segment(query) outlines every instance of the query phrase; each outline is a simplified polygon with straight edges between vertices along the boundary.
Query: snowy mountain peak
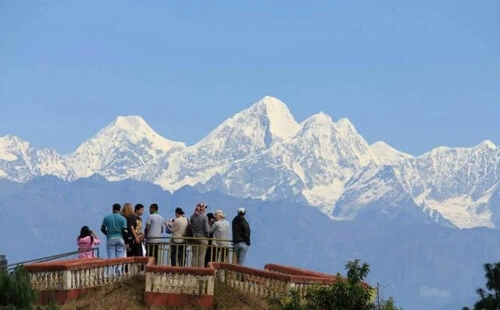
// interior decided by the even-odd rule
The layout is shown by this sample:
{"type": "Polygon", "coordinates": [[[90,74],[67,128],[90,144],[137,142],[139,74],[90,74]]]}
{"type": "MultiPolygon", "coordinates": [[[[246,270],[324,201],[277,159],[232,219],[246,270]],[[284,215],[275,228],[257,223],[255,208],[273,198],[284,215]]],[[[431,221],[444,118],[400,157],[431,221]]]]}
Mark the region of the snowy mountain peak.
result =
{"type": "Polygon", "coordinates": [[[331,144],[332,136],[335,134],[337,126],[330,116],[322,112],[320,112],[309,117],[302,122],[300,131],[297,135],[297,137],[307,138],[318,137],[322,137],[327,139],[331,144]]]}
{"type": "Polygon", "coordinates": [[[267,109],[276,111],[283,110],[286,112],[290,113],[288,108],[286,104],[279,99],[275,97],[267,95],[266,95],[258,101],[253,104],[250,108],[255,107],[264,107],[267,109]]]}
{"type": "Polygon", "coordinates": [[[489,140],[486,140],[482,142],[476,147],[483,148],[485,148],[495,150],[497,149],[497,147],[493,142],[489,140]]]}
{"type": "Polygon", "coordinates": [[[186,148],[185,144],[181,142],[177,142],[166,139],[157,133],[139,116],[118,116],[114,121],[100,131],[93,137],[81,144],[76,151],[66,157],[67,161],[72,168],[76,177],[87,177],[93,174],[98,173],[104,176],[110,180],[120,180],[128,178],[138,172],[148,163],[155,160],[175,148],[186,148]]]}
{"type": "Polygon", "coordinates": [[[388,165],[395,165],[400,163],[406,159],[413,158],[413,156],[411,155],[397,150],[388,144],[382,141],[378,141],[369,146],[372,152],[381,164],[388,165]]]}
{"type": "Polygon", "coordinates": [[[334,123],[331,117],[325,113],[324,112],[320,112],[318,113],[313,115],[308,118],[304,121],[304,124],[309,124],[313,123],[318,124],[330,125],[334,124],[334,123]]]}
{"type": "Polygon", "coordinates": [[[17,154],[21,153],[26,150],[29,146],[29,142],[27,142],[18,137],[11,134],[5,135],[7,136],[0,137],[0,160],[11,161],[17,160],[18,158],[17,154]]]}
{"type": "Polygon", "coordinates": [[[348,132],[357,133],[357,132],[354,126],[350,121],[350,120],[346,118],[342,118],[336,123],[339,131],[342,132],[348,132]]]}
{"type": "Polygon", "coordinates": [[[300,127],[289,110],[285,103],[284,103],[277,98],[270,96],[265,96],[247,110],[250,114],[265,116],[269,122],[269,132],[275,137],[286,140],[292,137],[296,134],[300,127]]]}
{"type": "Polygon", "coordinates": [[[19,137],[11,134],[7,134],[7,135],[0,137],[0,146],[10,144],[8,145],[19,144],[28,143],[19,137]]]}
{"type": "Polygon", "coordinates": [[[228,118],[198,143],[188,147],[183,143],[167,140],[157,133],[139,116],[119,116],[70,154],[63,157],[53,150],[32,148],[29,143],[11,134],[0,138],[0,178],[18,182],[26,182],[36,176],[51,175],[69,181],[97,174],[110,181],[130,179],[155,183],[172,192],[188,184],[204,191],[217,190],[233,196],[308,203],[319,208],[329,216],[343,214],[362,217],[392,213],[425,214],[436,221],[439,216],[460,227],[473,227],[477,226],[500,227],[499,203],[500,199],[500,153],[493,142],[485,141],[473,147],[465,148],[439,147],[423,155],[415,157],[397,150],[381,141],[369,145],[346,117],[335,123],[330,116],[322,112],[315,114],[298,124],[285,104],[275,97],[265,96],[254,104],[228,118]],[[387,205],[398,209],[387,209],[387,205]]]}
{"type": "Polygon", "coordinates": [[[319,112],[319,113],[313,115],[304,120],[301,124],[303,130],[309,128],[317,127],[319,128],[323,127],[324,130],[329,129],[327,130],[332,130],[337,127],[336,123],[333,121],[331,117],[323,112],[319,112]]]}
{"type": "Polygon", "coordinates": [[[149,125],[148,125],[142,117],[138,116],[119,116],[113,121],[112,125],[127,131],[133,131],[140,130],[144,128],[146,128],[150,129],[149,125]]]}
{"type": "MultiPolygon", "coordinates": [[[[203,139],[194,146],[195,148],[203,146],[211,145],[212,151],[218,153],[232,144],[251,143],[258,148],[267,147],[276,142],[287,140],[295,135],[300,127],[286,105],[276,98],[270,96],[266,96],[248,108],[234,115],[226,120],[203,139]]],[[[250,151],[250,149],[244,152],[250,151]]]]}
{"type": "MultiPolygon", "coordinates": [[[[159,149],[167,151],[174,147],[185,147],[184,143],[169,140],[163,137],[153,130],[141,116],[117,116],[115,120],[98,132],[91,140],[97,141],[98,140],[104,140],[100,142],[107,143],[112,142],[115,144],[125,142],[123,141],[137,142],[144,139],[148,140],[159,149]]],[[[87,140],[84,144],[88,142],[87,140]]]]}

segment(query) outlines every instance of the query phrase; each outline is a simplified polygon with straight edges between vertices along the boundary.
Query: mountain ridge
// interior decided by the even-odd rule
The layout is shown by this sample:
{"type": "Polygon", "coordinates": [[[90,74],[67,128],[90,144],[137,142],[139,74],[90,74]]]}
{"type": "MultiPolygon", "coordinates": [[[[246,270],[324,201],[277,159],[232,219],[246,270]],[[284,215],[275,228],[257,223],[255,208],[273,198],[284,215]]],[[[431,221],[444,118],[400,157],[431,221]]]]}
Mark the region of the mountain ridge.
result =
{"type": "Polygon", "coordinates": [[[254,104],[230,117],[193,145],[167,139],[155,132],[141,116],[119,116],[89,139],[81,143],[74,152],[62,155],[51,149],[35,149],[27,142],[13,135],[0,137],[0,178],[23,183],[36,176],[53,175],[68,182],[98,174],[110,181],[131,179],[153,183],[171,192],[185,186],[193,186],[204,191],[216,190],[231,196],[305,203],[317,207],[333,219],[351,219],[361,215],[365,206],[371,206],[380,217],[391,217],[382,202],[392,205],[379,194],[395,195],[400,202],[391,212],[402,210],[416,210],[437,222],[441,219],[444,225],[451,223],[461,228],[483,226],[493,228],[500,224],[496,208],[500,178],[500,150],[488,139],[471,148],[438,147],[419,156],[403,153],[382,141],[369,144],[346,117],[336,121],[323,112],[315,113],[298,124],[285,103],[274,97],[266,96],[254,104]]]}

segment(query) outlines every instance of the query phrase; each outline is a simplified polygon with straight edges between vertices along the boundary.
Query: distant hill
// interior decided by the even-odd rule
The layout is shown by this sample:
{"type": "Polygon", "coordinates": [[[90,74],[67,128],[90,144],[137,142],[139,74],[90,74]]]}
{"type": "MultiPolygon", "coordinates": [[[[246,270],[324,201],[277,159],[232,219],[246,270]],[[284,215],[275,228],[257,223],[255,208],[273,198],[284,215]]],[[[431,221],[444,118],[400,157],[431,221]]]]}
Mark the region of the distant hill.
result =
{"type": "MultiPolygon", "coordinates": [[[[147,206],[154,201],[160,204],[160,213],[166,218],[172,217],[176,207],[182,207],[189,215],[198,201],[205,201],[209,206],[209,211],[223,209],[231,221],[238,207],[245,206],[248,211],[247,216],[252,229],[252,243],[248,255],[249,266],[261,268],[267,263],[287,264],[330,273],[343,272],[345,263],[355,257],[371,264],[371,271],[368,281],[373,284],[379,281],[384,297],[394,296],[398,304],[406,310],[422,310],[460,309],[463,305],[471,305],[475,298],[475,289],[484,283],[482,264],[497,260],[500,255],[500,231],[491,229],[479,228],[461,230],[414,218],[397,217],[393,219],[364,218],[353,221],[334,222],[317,209],[310,206],[285,202],[274,202],[236,198],[216,192],[201,193],[190,187],[183,187],[172,194],[153,184],[129,180],[111,183],[99,175],[70,182],[66,182],[54,177],[40,177],[26,183],[14,183],[0,180],[0,207],[2,218],[0,241],[0,252],[5,253],[10,263],[22,260],[76,250],[75,240],[82,225],[88,225],[98,231],[103,217],[111,211],[111,205],[115,202],[143,203],[147,206]]],[[[106,257],[104,241],[100,247],[102,256],[106,257]]]]}

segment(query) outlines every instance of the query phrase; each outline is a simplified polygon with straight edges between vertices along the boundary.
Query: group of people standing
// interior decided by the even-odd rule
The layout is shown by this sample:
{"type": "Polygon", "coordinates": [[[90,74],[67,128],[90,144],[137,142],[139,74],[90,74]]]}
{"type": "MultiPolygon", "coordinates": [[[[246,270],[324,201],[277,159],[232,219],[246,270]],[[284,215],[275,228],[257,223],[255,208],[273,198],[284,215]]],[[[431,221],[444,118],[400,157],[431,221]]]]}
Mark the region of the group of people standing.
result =
{"type": "MultiPolygon", "coordinates": [[[[141,204],[136,204],[134,208],[129,202],[122,205],[115,203],[112,208],[113,212],[105,217],[102,222],[101,231],[107,238],[106,247],[108,258],[113,258],[129,256],[154,256],[158,265],[163,250],[161,246],[165,244],[163,239],[164,233],[171,234],[170,251],[170,262],[172,266],[184,266],[203,267],[207,265],[209,261],[228,261],[230,250],[232,246],[238,264],[244,264],[247,251],[250,244],[250,238],[251,232],[249,224],[245,217],[247,211],[240,207],[230,226],[223,211],[218,209],[213,213],[204,214],[208,207],[205,203],[200,202],[196,206],[193,214],[188,219],[181,207],[175,209],[175,218],[165,221],[158,211],[159,207],[154,203],[150,205],[149,213],[144,230],[142,218],[145,207],[141,204]],[[188,246],[191,250],[192,254],[191,260],[188,260],[188,246]],[[229,236],[232,231],[232,238],[229,236]]],[[[93,258],[93,247],[99,245],[100,241],[98,237],[88,226],[83,226],[77,241],[80,258],[93,258]]]]}

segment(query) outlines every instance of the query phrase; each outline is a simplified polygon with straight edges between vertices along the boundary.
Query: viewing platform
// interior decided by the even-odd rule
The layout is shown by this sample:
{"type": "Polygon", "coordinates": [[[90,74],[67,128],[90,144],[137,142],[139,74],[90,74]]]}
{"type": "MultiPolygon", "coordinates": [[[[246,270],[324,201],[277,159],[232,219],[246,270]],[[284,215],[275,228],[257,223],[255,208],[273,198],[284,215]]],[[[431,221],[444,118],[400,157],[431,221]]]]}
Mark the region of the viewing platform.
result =
{"type": "MultiPolygon", "coordinates": [[[[173,266],[168,265],[169,241],[162,242],[163,258],[158,260],[153,257],[131,257],[107,259],[98,258],[84,259],[66,259],[54,261],[31,263],[24,265],[30,275],[32,286],[38,293],[38,303],[43,304],[54,302],[62,304],[79,297],[93,289],[137,276],[142,278],[145,283],[145,295],[144,302],[149,306],[173,306],[180,307],[193,306],[209,309],[214,307],[214,288],[217,282],[223,283],[227,286],[246,294],[265,298],[284,297],[293,289],[298,291],[299,295],[303,297],[309,287],[319,284],[324,285],[334,284],[337,280],[336,276],[308,270],[276,264],[267,264],[261,269],[238,265],[234,262],[232,252],[227,256],[231,261],[217,261],[209,262],[207,267],[173,266]]],[[[189,244],[190,249],[186,253],[187,258],[195,245],[189,244]]]]}

